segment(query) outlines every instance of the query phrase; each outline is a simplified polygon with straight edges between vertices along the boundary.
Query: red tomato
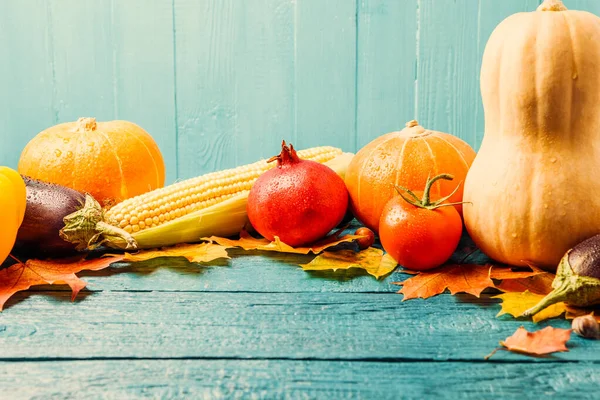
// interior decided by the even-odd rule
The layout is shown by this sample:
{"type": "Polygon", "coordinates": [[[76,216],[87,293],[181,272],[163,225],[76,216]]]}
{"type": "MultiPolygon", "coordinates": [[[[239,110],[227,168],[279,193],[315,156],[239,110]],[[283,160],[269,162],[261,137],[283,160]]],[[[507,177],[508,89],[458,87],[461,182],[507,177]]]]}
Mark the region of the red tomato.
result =
{"type": "Polygon", "coordinates": [[[462,234],[462,219],[454,206],[444,206],[433,209],[424,208],[411,204],[400,196],[395,196],[385,204],[379,223],[379,237],[384,250],[388,253],[402,266],[411,270],[428,270],[442,265],[448,260],[456,249],[462,234]]]}

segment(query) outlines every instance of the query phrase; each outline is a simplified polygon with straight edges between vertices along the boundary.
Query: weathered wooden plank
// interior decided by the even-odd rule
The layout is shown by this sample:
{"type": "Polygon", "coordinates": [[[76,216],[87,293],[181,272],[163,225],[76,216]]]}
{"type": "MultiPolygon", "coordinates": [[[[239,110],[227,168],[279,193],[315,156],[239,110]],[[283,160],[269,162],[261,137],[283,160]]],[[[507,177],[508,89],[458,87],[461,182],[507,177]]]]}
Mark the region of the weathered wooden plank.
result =
{"type": "Polygon", "coordinates": [[[357,150],[382,134],[403,128],[406,122],[415,118],[415,83],[417,23],[417,0],[401,1],[377,0],[359,0],[358,18],[358,48],[357,91],[357,150]]]}
{"type": "Polygon", "coordinates": [[[519,12],[530,12],[536,10],[541,0],[507,0],[500,2],[489,0],[480,0],[479,7],[478,25],[477,56],[476,72],[477,80],[477,89],[473,100],[475,105],[474,116],[474,120],[476,125],[474,134],[475,134],[474,140],[478,148],[483,136],[485,128],[483,107],[481,97],[479,76],[481,68],[481,64],[484,50],[488,40],[493,31],[500,22],[512,14],[519,12]]]}
{"type": "MultiPolygon", "coordinates": [[[[494,318],[499,309],[494,300],[485,299],[476,304],[444,295],[424,301],[416,300],[401,302],[401,296],[395,294],[317,293],[211,293],[154,291],[150,292],[103,292],[84,295],[73,305],[67,292],[55,292],[50,296],[38,294],[23,300],[20,294],[0,316],[0,359],[29,358],[41,359],[106,357],[163,358],[199,357],[222,358],[299,358],[347,360],[480,360],[521,325],[531,330],[543,327],[509,318],[494,318]],[[11,307],[20,298],[19,304],[11,307]]],[[[555,356],[560,360],[600,360],[594,341],[585,341],[573,335],[570,352],[555,356]]],[[[494,360],[523,360],[524,356],[501,352],[494,356],[494,360]]],[[[559,320],[551,322],[554,326],[567,327],[569,322],[559,320]]]]}
{"type": "Polygon", "coordinates": [[[293,28],[293,4],[286,0],[264,0],[248,2],[213,0],[193,1],[177,0],[175,4],[177,105],[179,166],[179,178],[186,178],[210,171],[240,165],[279,153],[282,138],[288,138],[293,129],[293,28]]]}
{"type": "Polygon", "coordinates": [[[177,144],[175,115],[173,14],[172,0],[161,0],[149,2],[144,0],[112,1],[112,27],[114,40],[110,45],[114,55],[114,64],[115,118],[127,120],[137,123],[149,132],[157,142],[165,162],[167,184],[176,180],[177,168],[177,144]]]}
{"type": "Polygon", "coordinates": [[[128,398],[192,398],[201,399],[258,398],[364,399],[485,398],[520,399],[546,397],[592,399],[600,382],[597,363],[547,363],[540,365],[525,363],[508,364],[448,362],[444,363],[318,362],[274,360],[164,360],[112,361],[80,361],[35,363],[27,362],[0,363],[0,384],[7,399],[44,398],[78,398],[83,396],[101,399],[128,398]]]}
{"type": "Polygon", "coordinates": [[[49,12],[49,23],[53,32],[54,91],[56,118],[56,122],[64,122],[76,120],[80,117],[95,117],[99,120],[114,119],[116,112],[116,93],[115,89],[116,75],[116,62],[113,43],[117,39],[114,35],[114,18],[112,5],[110,0],[97,1],[93,0],[52,0],[48,2],[49,12]]]}
{"type": "Polygon", "coordinates": [[[346,151],[355,151],[356,111],[356,2],[352,0],[302,0],[294,2],[296,8],[295,19],[295,134],[293,138],[294,145],[300,148],[322,145],[330,145],[340,147],[346,151]]]}
{"type": "Polygon", "coordinates": [[[53,27],[48,24],[49,9],[45,0],[26,0],[22,1],[0,1],[0,87],[2,91],[0,98],[0,164],[16,168],[21,151],[28,141],[55,121],[55,100],[53,92],[54,78],[54,59],[53,48],[54,44],[53,27]]]}
{"type": "Polygon", "coordinates": [[[463,139],[474,147],[478,147],[474,114],[475,110],[474,100],[479,89],[477,78],[478,74],[477,65],[478,54],[477,49],[478,12],[479,2],[467,0],[419,0],[417,35],[418,39],[417,74],[417,106],[416,115],[421,125],[429,129],[451,133],[463,139]]]}
{"type": "Polygon", "coordinates": [[[579,10],[588,11],[595,14],[595,15],[600,16],[600,2],[593,0],[564,0],[564,3],[567,8],[575,10],[579,10]]]}

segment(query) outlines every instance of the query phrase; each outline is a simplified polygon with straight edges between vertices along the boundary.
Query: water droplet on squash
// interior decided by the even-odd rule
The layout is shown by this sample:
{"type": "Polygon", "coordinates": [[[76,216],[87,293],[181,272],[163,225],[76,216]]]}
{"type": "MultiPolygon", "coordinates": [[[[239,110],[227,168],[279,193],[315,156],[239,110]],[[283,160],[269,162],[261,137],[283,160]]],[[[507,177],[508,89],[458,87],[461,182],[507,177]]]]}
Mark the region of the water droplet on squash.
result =
{"type": "Polygon", "coordinates": [[[54,152],[56,157],[60,157],[62,155],[62,151],[59,149],[55,149],[55,151],[54,152]]]}

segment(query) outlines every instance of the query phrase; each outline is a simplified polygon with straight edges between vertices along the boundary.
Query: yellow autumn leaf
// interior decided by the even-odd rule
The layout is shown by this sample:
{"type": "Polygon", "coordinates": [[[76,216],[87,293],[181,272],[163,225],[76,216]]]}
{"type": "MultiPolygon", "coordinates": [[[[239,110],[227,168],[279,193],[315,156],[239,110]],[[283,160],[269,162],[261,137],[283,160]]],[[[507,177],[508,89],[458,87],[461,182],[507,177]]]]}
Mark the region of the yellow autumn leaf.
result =
{"type": "MultiPolygon", "coordinates": [[[[544,296],[527,291],[523,292],[507,292],[493,297],[502,299],[501,310],[497,315],[498,316],[509,314],[515,317],[520,317],[523,312],[536,305],[544,296]]],[[[532,320],[535,323],[559,316],[567,311],[566,304],[563,302],[559,302],[546,308],[533,316],[532,320]]]]}
{"type": "Polygon", "coordinates": [[[154,258],[163,257],[184,257],[191,262],[198,263],[206,263],[223,258],[230,258],[226,250],[229,247],[211,243],[202,243],[198,244],[183,244],[165,248],[158,250],[147,250],[134,253],[125,253],[124,256],[123,261],[134,262],[146,261],[154,258]]]}
{"type": "Polygon", "coordinates": [[[239,239],[231,239],[213,236],[202,238],[204,240],[216,243],[223,246],[232,247],[239,247],[247,251],[251,250],[270,251],[286,253],[303,254],[310,254],[308,253],[318,254],[329,248],[345,242],[349,242],[364,237],[359,235],[347,235],[340,237],[335,234],[329,236],[319,241],[308,247],[292,247],[281,241],[277,236],[273,242],[263,238],[256,238],[252,236],[245,231],[241,231],[239,239]]]}
{"type": "Polygon", "coordinates": [[[379,249],[371,247],[357,253],[351,250],[343,250],[335,252],[324,252],[307,264],[299,264],[306,271],[312,270],[316,271],[325,270],[338,270],[342,269],[359,268],[363,269],[371,275],[378,279],[394,271],[397,265],[396,261],[390,256],[379,249]]]}

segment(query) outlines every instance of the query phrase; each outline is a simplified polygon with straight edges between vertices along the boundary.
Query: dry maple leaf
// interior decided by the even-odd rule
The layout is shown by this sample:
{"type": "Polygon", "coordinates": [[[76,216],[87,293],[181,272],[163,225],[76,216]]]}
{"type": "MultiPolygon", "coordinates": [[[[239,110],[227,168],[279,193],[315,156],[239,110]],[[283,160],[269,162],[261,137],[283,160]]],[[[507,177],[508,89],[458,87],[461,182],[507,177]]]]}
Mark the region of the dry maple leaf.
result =
{"type": "Polygon", "coordinates": [[[198,263],[202,262],[207,263],[217,259],[225,258],[229,259],[230,258],[227,252],[227,246],[210,243],[201,243],[199,244],[183,244],[164,248],[160,250],[147,250],[134,253],[125,253],[123,257],[123,261],[134,262],[146,261],[154,258],[163,257],[184,257],[190,261],[198,263]]]}
{"type": "MultiPolygon", "coordinates": [[[[544,296],[526,291],[524,292],[510,292],[501,294],[493,297],[502,299],[501,310],[497,315],[498,316],[508,314],[517,318],[521,316],[523,312],[536,305],[544,296]]],[[[533,322],[537,323],[544,320],[557,317],[563,314],[567,311],[566,305],[563,301],[552,305],[539,312],[532,317],[533,322]]]]}
{"type": "MultiPolygon", "coordinates": [[[[522,327],[518,328],[516,332],[505,340],[499,342],[506,350],[527,355],[538,355],[538,356],[550,354],[556,352],[565,352],[569,351],[566,344],[570,337],[572,329],[557,329],[549,326],[541,330],[534,332],[529,332],[522,327]]],[[[487,360],[499,349],[496,349],[489,355],[484,358],[487,360]]]]}
{"type": "Polygon", "coordinates": [[[498,280],[511,280],[524,279],[535,276],[548,273],[534,266],[529,266],[530,270],[529,271],[521,269],[516,270],[512,267],[507,266],[503,267],[493,265],[490,274],[490,278],[498,280]]]}
{"type": "Polygon", "coordinates": [[[475,265],[467,264],[455,264],[441,267],[434,270],[421,272],[417,275],[402,282],[393,282],[404,287],[399,292],[404,295],[403,301],[416,298],[429,298],[442,293],[448,288],[453,295],[462,292],[479,297],[483,290],[494,285],[490,277],[490,266],[475,265]]]}
{"type": "Polygon", "coordinates": [[[220,245],[230,247],[240,247],[247,251],[251,250],[272,251],[285,253],[306,254],[311,253],[318,254],[329,248],[345,242],[349,242],[364,237],[359,235],[347,235],[340,237],[335,233],[315,243],[309,247],[292,247],[280,241],[277,236],[273,242],[263,238],[254,238],[245,231],[241,231],[239,239],[231,239],[218,237],[214,236],[202,239],[210,242],[214,242],[220,245]]]}
{"type": "Polygon", "coordinates": [[[355,268],[361,268],[377,279],[390,273],[397,267],[396,261],[390,256],[379,249],[370,247],[357,253],[351,250],[343,250],[335,252],[326,252],[316,257],[309,264],[299,264],[305,271],[312,270],[333,270],[355,268]]]}
{"type": "Polygon", "coordinates": [[[574,307],[567,304],[566,308],[566,312],[565,319],[569,320],[582,316],[590,315],[596,319],[596,321],[600,323],[600,315],[596,315],[595,311],[597,311],[597,310],[581,308],[574,307]]]}
{"type": "Polygon", "coordinates": [[[6,301],[17,292],[26,290],[35,285],[52,284],[66,284],[70,286],[72,290],[72,301],[87,284],[74,274],[83,270],[91,270],[95,271],[103,269],[107,267],[111,264],[122,260],[123,256],[109,257],[87,260],[68,261],[64,260],[44,261],[31,259],[24,263],[18,263],[4,269],[0,270],[0,309],[1,311],[6,301]]]}
{"type": "Polygon", "coordinates": [[[527,290],[532,293],[545,295],[552,291],[552,282],[556,276],[553,273],[544,272],[534,276],[516,279],[511,279],[505,278],[499,283],[495,285],[496,288],[505,292],[523,292],[527,290]]]}

